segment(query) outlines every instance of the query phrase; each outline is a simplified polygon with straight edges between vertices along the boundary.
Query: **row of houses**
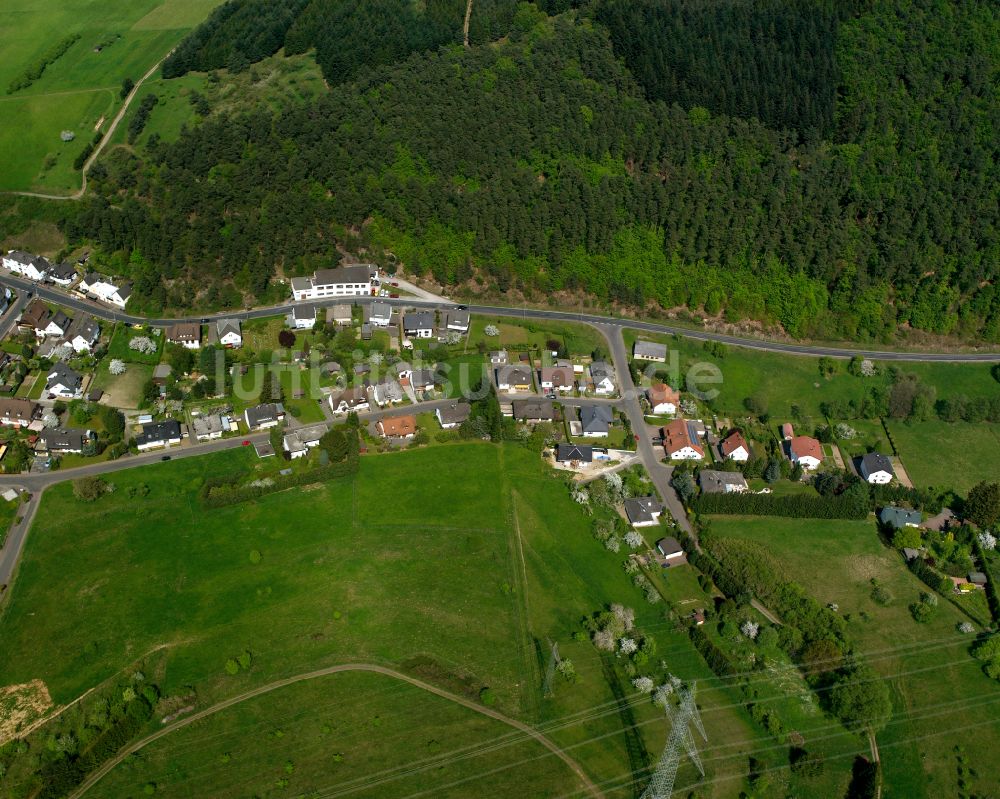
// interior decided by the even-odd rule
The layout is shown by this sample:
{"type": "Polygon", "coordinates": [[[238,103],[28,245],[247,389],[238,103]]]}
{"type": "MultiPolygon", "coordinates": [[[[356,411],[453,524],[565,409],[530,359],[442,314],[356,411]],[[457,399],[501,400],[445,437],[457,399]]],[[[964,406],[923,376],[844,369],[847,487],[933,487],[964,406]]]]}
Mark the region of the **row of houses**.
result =
{"type": "Polygon", "coordinates": [[[46,341],[51,345],[45,355],[49,355],[55,349],[64,344],[68,345],[77,353],[89,352],[95,347],[100,335],[100,327],[94,318],[88,315],[81,315],[72,320],[63,310],[53,310],[40,299],[35,298],[24,308],[18,321],[19,330],[33,332],[39,341],[46,341]]]}
{"type": "MultiPolygon", "coordinates": [[[[540,367],[536,370],[527,364],[509,364],[507,351],[501,350],[491,354],[491,365],[495,367],[494,376],[498,391],[513,393],[527,393],[533,390],[533,376],[537,378],[539,388],[545,392],[567,393],[586,387],[583,378],[583,364],[574,364],[567,360],[560,360],[556,365],[540,367]]],[[[589,367],[591,383],[596,394],[606,396],[612,395],[616,392],[615,372],[611,365],[603,361],[594,361],[589,367]]]]}
{"type": "Polygon", "coordinates": [[[132,292],[133,284],[129,281],[121,281],[105,276],[93,271],[88,271],[76,282],[79,276],[75,266],[67,262],[53,264],[43,257],[16,250],[13,250],[2,256],[2,266],[12,272],[35,282],[47,281],[66,288],[75,285],[75,290],[82,296],[93,299],[124,309],[132,292]]]}

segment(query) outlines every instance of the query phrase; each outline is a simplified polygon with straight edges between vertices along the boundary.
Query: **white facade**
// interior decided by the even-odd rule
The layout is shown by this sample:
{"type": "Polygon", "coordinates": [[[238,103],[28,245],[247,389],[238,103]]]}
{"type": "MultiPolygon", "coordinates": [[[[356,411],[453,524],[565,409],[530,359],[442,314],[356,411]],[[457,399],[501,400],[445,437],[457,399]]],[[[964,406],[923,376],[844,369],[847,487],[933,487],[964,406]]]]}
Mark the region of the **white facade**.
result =
{"type": "Polygon", "coordinates": [[[357,296],[369,296],[381,285],[377,275],[377,267],[369,264],[358,264],[333,269],[317,270],[311,278],[293,278],[292,283],[292,295],[294,300],[301,301],[357,296]]]}
{"type": "Polygon", "coordinates": [[[688,446],[685,446],[670,453],[670,460],[701,460],[704,456],[692,447],[688,446]]]}
{"type": "Polygon", "coordinates": [[[93,296],[101,301],[124,309],[129,295],[122,296],[124,286],[120,287],[101,276],[92,277],[92,282],[87,282],[86,276],[81,282],[78,287],[80,291],[93,296]]]}
{"type": "Polygon", "coordinates": [[[41,281],[45,278],[47,263],[42,258],[29,255],[19,251],[11,251],[3,256],[2,261],[4,267],[33,281],[41,281]]]}

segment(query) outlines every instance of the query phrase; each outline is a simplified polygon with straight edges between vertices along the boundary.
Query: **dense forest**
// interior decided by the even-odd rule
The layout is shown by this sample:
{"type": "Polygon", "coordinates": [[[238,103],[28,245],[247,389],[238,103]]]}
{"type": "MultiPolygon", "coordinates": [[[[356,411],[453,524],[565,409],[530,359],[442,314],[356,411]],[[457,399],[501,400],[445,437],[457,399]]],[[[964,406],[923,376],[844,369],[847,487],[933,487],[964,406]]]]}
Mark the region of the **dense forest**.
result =
{"type": "MultiPolygon", "coordinates": [[[[479,278],[494,290],[575,291],[627,305],[687,306],[703,313],[780,324],[790,335],[888,339],[900,324],[937,333],[1000,340],[998,198],[1000,190],[1000,18],[987,1],[859,0],[854,7],[817,0],[754,3],[602,0],[591,6],[560,0],[543,3],[476,2],[471,49],[459,47],[465,0],[428,1],[418,13],[410,3],[309,0],[286,29],[286,48],[314,48],[332,90],[306,108],[205,119],[171,143],[157,142],[144,152],[112,151],[91,174],[98,194],[63,222],[67,235],[125,253],[138,307],[190,306],[192,291],[165,289],[160,277],[197,280],[201,302],[218,302],[226,285],[263,297],[276,270],[297,275],[329,262],[346,243],[390,251],[411,270],[453,285],[479,278]]],[[[229,41],[233,52],[248,52],[227,22],[212,19],[186,42],[229,41]]],[[[232,20],[256,0],[233,0],[232,20]]],[[[263,39],[253,24],[245,31],[251,42],[263,39]]]]}

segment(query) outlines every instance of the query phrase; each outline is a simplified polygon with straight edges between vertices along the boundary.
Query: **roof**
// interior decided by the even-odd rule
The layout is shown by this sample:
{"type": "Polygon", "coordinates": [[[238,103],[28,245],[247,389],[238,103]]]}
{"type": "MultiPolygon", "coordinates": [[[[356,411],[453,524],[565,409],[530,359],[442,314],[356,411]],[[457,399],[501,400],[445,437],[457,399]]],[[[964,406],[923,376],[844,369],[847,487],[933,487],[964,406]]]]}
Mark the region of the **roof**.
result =
{"type": "Polygon", "coordinates": [[[823,460],[823,451],[821,443],[817,439],[807,436],[798,436],[791,439],[789,443],[790,452],[794,461],[806,457],[811,457],[819,461],[823,460]]]}
{"type": "Polygon", "coordinates": [[[985,573],[976,571],[968,573],[968,581],[975,585],[985,585],[987,582],[987,577],[985,573]]]}
{"type": "Polygon", "coordinates": [[[311,319],[315,320],[316,317],[315,310],[312,306],[306,306],[294,305],[292,311],[292,318],[297,320],[300,319],[311,319]]]}
{"type": "Polygon", "coordinates": [[[705,493],[725,493],[729,486],[744,490],[749,488],[743,473],[703,469],[699,474],[698,480],[700,486],[705,493]]]}
{"type": "Polygon", "coordinates": [[[745,439],[740,431],[735,431],[725,438],[721,443],[720,448],[723,456],[727,457],[737,450],[742,447],[749,455],[750,448],[745,439]]]}
{"type": "Polygon", "coordinates": [[[300,277],[291,277],[291,286],[293,291],[300,292],[309,291],[312,286],[312,279],[307,277],[300,277]]]}
{"type": "Polygon", "coordinates": [[[118,295],[120,296],[122,300],[128,300],[132,292],[133,286],[133,281],[128,281],[121,285],[117,290],[118,295]]]}
{"type": "Polygon", "coordinates": [[[163,421],[144,424],[142,427],[142,432],[135,438],[138,445],[158,443],[162,441],[167,441],[181,438],[181,430],[179,422],[173,419],[169,419],[163,421]]]}
{"type": "Polygon", "coordinates": [[[561,462],[574,461],[579,461],[589,463],[593,461],[593,448],[590,446],[578,445],[566,443],[559,443],[557,449],[557,460],[561,462]]]}
{"type": "Polygon", "coordinates": [[[168,340],[181,342],[194,341],[200,341],[201,337],[201,327],[199,323],[184,322],[172,325],[167,330],[167,336],[168,340]]]}
{"type": "Polygon", "coordinates": [[[692,437],[690,427],[685,419],[677,419],[662,428],[664,450],[670,455],[687,447],[691,448],[704,457],[704,450],[696,439],[692,437]]]}
{"type": "Polygon", "coordinates": [[[652,385],[648,390],[647,393],[651,405],[656,405],[664,403],[669,403],[676,406],[680,400],[680,396],[678,392],[670,386],[662,383],[652,385]]]}
{"type": "Polygon", "coordinates": [[[345,402],[350,407],[368,403],[368,399],[367,394],[363,388],[359,387],[344,390],[338,397],[338,402],[345,402]]]}
{"type": "Polygon", "coordinates": [[[637,523],[648,523],[656,521],[654,514],[659,514],[662,510],[662,506],[657,498],[650,496],[625,499],[624,510],[629,520],[633,525],[637,523]]]}
{"type": "Polygon", "coordinates": [[[879,453],[867,453],[860,459],[860,466],[863,476],[868,476],[875,473],[884,472],[894,476],[894,470],[891,461],[886,455],[879,453]]]}
{"type": "Polygon", "coordinates": [[[378,423],[383,435],[387,437],[413,435],[416,430],[416,419],[414,415],[385,417],[378,423]]]}
{"type": "Polygon", "coordinates": [[[283,438],[287,441],[296,442],[304,446],[311,442],[319,441],[328,431],[327,425],[323,423],[316,424],[299,427],[289,431],[283,438]]]}
{"type": "Polygon", "coordinates": [[[29,325],[37,328],[45,326],[42,324],[49,316],[50,312],[47,306],[41,299],[36,297],[27,306],[22,312],[20,317],[22,324],[29,325]]]}
{"type": "Polygon", "coordinates": [[[39,404],[26,399],[0,397],[0,417],[10,418],[29,419],[33,419],[39,410],[39,404]]]}
{"type": "Polygon", "coordinates": [[[665,557],[682,553],[683,549],[677,540],[672,537],[666,537],[658,540],[656,546],[665,557]]]}
{"type": "Polygon", "coordinates": [[[221,416],[217,413],[213,413],[197,417],[193,419],[192,427],[196,437],[224,431],[221,416]]]}
{"type": "Polygon", "coordinates": [[[52,314],[48,321],[49,324],[55,324],[61,331],[66,331],[69,326],[71,320],[62,310],[58,310],[52,314]]]}
{"type": "Polygon", "coordinates": [[[591,377],[596,381],[606,378],[614,379],[615,373],[613,366],[605,361],[595,361],[591,363],[590,369],[591,377]]]}
{"type": "Polygon", "coordinates": [[[434,313],[430,311],[417,311],[405,313],[403,317],[403,326],[404,330],[412,330],[433,329],[435,320],[434,313]]]}
{"type": "Polygon", "coordinates": [[[64,261],[58,264],[52,265],[48,271],[50,277],[66,280],[70,279],[76,275],[76,270],[73,264],[64,261]]]}
{"type": "Polygon", "coordinates": [[[666,359],[667,345],[661,344],[644,340],[637,340],[634,344],[633,351],[634,356],[658,359],[666,359]]]}
{"type": "Polygon", "coordinates": [[[466,420],[469,416],[471,411],[471,405],[467,402],[457,402],[445,407],[437,409],[437,413],[442,424],[460,424],[466,420]]]}
{"type": "Polygon", "coordinates": [[[60,383],[69,387],[77,387],[81,385],[82,381],[82,376],[77,372],[62,362],[56,362],[51,367],[48,374],[48,384],[60,383]]]}
{"type": "Polygon", "coordinates": [[[350,304],[337,304],[327,308],[326,317],[328,321],[342,319],[352,320],[353,316],[352,307],[350,304]]]}
{"type": "Polygon", "coordinates": [[[897,529],[907,525],[919,525],[921,521],[922,517],[919,511],[892,506],[885,506],[879,513],[879,518],[882,523],[893,527],[897,529]]]}
{"type": "Polygon", "coordinates": [[[447,312],[446,317],[446,325],[455,324],[463,326],[468,326],[470,321],[470,312],[467,310],[452,310],[447,312]]]}
{"type": "Polygon", "coordinates": [[[436,373],[430,369],[415,369],[411,371],[410,380],[410,384],[417,388],[422,388],[428,385],[433,385],[437,382],[436,373]]]}
{"type": "Polygon", "coordinates": [[[546,383],[552,383],[553,386],[572,386],[574,383],[574,375],[572,367],[565,367],[552,366],[548,367],[541,367],[539,374],[541,382],[546,383]]]}
{"type": "Polygon", "coordinates": [[[373,317],[386,318],[391,318],[392,310],[392,306],[388,303],[381,301],[376,301],[364,306],[365,312],[365,319],[368,320],[373,317]]]}
{"type": "Polygon", "coordinates": [[[329,269],[316,270],[313,279],[313,286],[321,286],[337,284],[349,284],[368,283],[371,279],[371,266],[366,264],[355,264],[329,269]]]}
{"type": "Polygon", "coordinates": [[[794,429],[792,423],[785,423],[781,425],[781,433],[783,438],[789,439],[794,436],[794,429]]]}
{"type": "Polygon", "coordinates": [[[154,367],[153,377],[159,379],[163,379],[169,376],[172,371],[171,365],[166,363],[161,363],[154,367]]]}
{"type": "Polygon", "coordinates": [[[525,399],[527,400],[514,400],[511,404],[514,418],[525,420],[553,420],[555,417],[554,405],[551,401],[543,400],[525,399]]]}
{"type": "Polygon", "coordinates": [[[246,420],[251,427],[256,427],[263,423],[278,420],[284,416],[284,409],[281,403],[265,403],[246,409],[246,420]]]}
{"type": "Polygon", "coordinates": [[[99,335],[100,327],[98,323],[93,317],[87,316],[81,316],[74,319],[66,334],[67,338],[71,341],[78,336],[82,337],[85,341],[92,342],[99,335]]]}
{"type": "Polygon", "coordinates": [[[52,450],[81,450],[86,436],[87,431],[79,429],[47,429],[42,431],[41,437],[47,449],[52,450]]]}
{"type": "Polygon", "coordinates": [[[241,324],[239,320],[235,319],[221,319],[217,321],[216,326],[217,332],[220,339],[229,333],[233,333],[241,337],[241,324]]]}
{"type": "Polygon", "coordinates": [[[507,365],[498,369],[498,382],[503,382],[509,385],[530,385],[532,381],[530,370],[525,367],[513,365],[507,365]]]}
{"type": "Polygon", "coordinates": [[[607,432],[613,419],[613,413],[611,408],[606,405],[590,404],[580,405],[579,411],[581,424],[584,432],[607,432]]]}

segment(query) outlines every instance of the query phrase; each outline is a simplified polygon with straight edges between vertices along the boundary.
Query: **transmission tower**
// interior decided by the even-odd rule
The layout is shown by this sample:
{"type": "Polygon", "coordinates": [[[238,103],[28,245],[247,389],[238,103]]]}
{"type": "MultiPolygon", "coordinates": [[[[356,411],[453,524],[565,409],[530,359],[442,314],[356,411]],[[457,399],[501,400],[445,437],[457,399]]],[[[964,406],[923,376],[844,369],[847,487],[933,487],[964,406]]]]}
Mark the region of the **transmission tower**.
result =
{"type": "Polygon", "coordinates": [[[550,647],[550,656],[546,671],[543,689],[543,696],[548,697],[552,695],[552,685],[554,678],[556,669],[560,662],[560,658],[558,650],[558,643],[548,640],[550,647]]]}
{"type": "Polygon", "coordinates": [[[691,729],[693,723],[704,740],[708,740],[695,701],[695,684],[692,683],[689,688],[681,692],[680,706],[676,710],[668,701],[665,706],[666,714],[671,723],[671,731],[659,762],[649,784],[640,799],[669,799],[672,793],[681,757],[682,747],[704,777],[704,770],[691,729]]]}

